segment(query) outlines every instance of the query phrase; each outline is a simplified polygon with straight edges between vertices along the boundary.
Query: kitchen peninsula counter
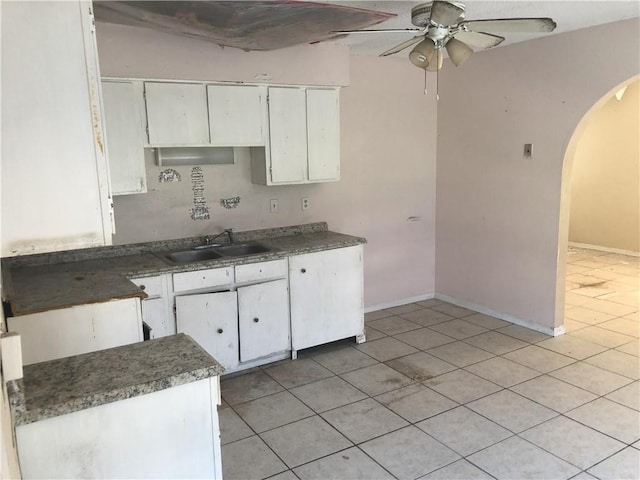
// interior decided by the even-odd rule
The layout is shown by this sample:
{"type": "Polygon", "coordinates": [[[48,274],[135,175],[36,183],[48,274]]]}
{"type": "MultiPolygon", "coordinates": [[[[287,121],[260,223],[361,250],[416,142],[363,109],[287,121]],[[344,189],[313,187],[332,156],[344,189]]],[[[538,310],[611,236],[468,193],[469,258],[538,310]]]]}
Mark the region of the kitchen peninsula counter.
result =
{"type": "Polygon", "coordinates": [[[192,248],[203,243],[203,237],[199,237],[107,247],[102,247],[34,255],[4,258],[2,266],[4,281],[5,299],[10,304],[10,315],[17,316],[73,306],[133,297],[145,298],[146,294],[129,279],[143,277],[268,261],[295,255],[339,248],[366,243],[364,238],[329,231],[326,222],[233,233],[236,243],[256,241],[270,248],[270,252],[236,257],[227,257],[182,264],[173,264],[161,258],[163,253],[192,248]]]}
{"type": "Polygon", "coordinates": [[[10,408],[14,420],[16,445],[23,478],[222,478],[218,415],[216,406],[220,403],[219,377],[224,368],[187,335],[179,334],[157,339],[24,366],[24,377],[8,385],[10,408]]]}
{"type": "Polygon", "coordinates": [[[24,366],[24,375],[9,392],[9,398],[16,426],[27,424],[126,399],[182,385],[223,374],[223,367],[187,335],[179,334],[148,341],[24,366]]]}

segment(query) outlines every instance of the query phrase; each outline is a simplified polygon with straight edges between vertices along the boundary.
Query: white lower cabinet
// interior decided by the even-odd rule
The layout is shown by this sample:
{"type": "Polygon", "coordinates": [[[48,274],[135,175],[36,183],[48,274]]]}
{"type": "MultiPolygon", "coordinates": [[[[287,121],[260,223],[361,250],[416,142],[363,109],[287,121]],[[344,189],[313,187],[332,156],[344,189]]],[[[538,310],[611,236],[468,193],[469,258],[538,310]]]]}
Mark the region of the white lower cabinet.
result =
{"type": "Polygon", "coordinates": [[[177,331],[189,335],[220,363],[229,372],[288,357],[291,349],[290,334],[289,301],[287,275],[287,259],[240,265],[231,267],[174,274],[174,287],[182,290],[175,297],[177,331]],[[196,287],[197,291],[193,293],[184,289],[196,287]],[[202,292],[203,288],[222,291],[202,292]],[[202,281],[207,282],[208,287],[203,287],[202,281]]]}
{"type": "Polygon", "coordinates": [[[227,373],[285,358],[299,350],[353,336],[359,344],[364,341],[363,278],[363,246],[359,245],[293,256],[280,260],[239,265],[230,267],[173,274],[177,331],[189,335],[226,368],[227,373]]]}
{"type": "Polygon", "coordinates": [[[150,393],[85,409],[35,422],[17,426],[15,435],[20,463],[22,478],[90,478],[119,479],[198,478],[221,479],[222,475],[218,420],[216,405],[219,401],[218,377],[212,377],[150,393]]]}
{"type": "Polygon", "coordinates": [[[291,349],[289,318],[289,306],[288,287],[286,279],[282,279],[238,288],[238,307],[240,350],[240,361],[245,362],[253,360],[281,351],[287,351],[291,349]]]}
{"type": "Polygon", "coordinates": [[[140,298],[127,298],[107,302],[82,305],[7,318],[9,331],[18,332],[21,337],[23,361],[26,365],[86,353],[143,341],[140,298]]]}
{"type": "Polygon", "coordinates": [[[289,258],[290,303],[291,309],[292,348],[294,352],[298,350],[349,337],[355,336],[359,343],[364,341],[363,278],[363,246],[360,245],[294,256],[289,258]]]}
{"type": "Polygon", "coordinates": [[[160,275],[160,276],[132,279],[132,282],[139,286],[149,297],[142,300],[142,321],[151,328],[150,335],[150,339],[158,338],[176,333],[176,327],[174,317],[171,310],[168,298],[168,275],[160,275]]]}
{"type": "Polygon", "coordinates": [[[228,291],[222,292],[179,296],[175,297],[177,331],[190,336],[223,366],[227,370],[236,368],[239,362],[238,351],[238,315],[237,292],[228,291]]]}

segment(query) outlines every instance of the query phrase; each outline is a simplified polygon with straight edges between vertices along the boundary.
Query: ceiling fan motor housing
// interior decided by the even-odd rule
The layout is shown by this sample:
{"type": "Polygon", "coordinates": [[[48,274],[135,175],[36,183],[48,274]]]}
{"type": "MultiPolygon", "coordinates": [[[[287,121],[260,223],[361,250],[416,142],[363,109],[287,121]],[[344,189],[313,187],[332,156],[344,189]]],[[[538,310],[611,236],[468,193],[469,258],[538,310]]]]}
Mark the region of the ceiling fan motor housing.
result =
{"type": "MultiPolygon", "coordinates": [[[[431,23],[431,12],[432,6],[434,2],[429,2],[420,4],[412,8],[411,13],[411,20],[414,25],[421,28],[428,27],[431,23]]],[[[457,2],[447,2],[465,10],[465,5],[461,3],[457,2]]],[[[455,23],[459,23],[464,20],[464,11],[458,18],[455,23]]]]}

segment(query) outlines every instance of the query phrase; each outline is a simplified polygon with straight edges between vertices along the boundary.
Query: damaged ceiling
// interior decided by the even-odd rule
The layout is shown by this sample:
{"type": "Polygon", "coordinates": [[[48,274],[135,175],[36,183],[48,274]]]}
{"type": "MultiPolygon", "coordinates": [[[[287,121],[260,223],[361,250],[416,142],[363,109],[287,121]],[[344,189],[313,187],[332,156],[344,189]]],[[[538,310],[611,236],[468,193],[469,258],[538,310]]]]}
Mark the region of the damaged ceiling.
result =
{"type": "Polygon", "coordinates": [[[396,14],[374,11],[333,4],[283,0],[273,1],[94,1],[96,21],[157,29],[166,33],[208,40],[222,46],[236,47],[245,50],[273,50],[300,44],[321,42],[338,36],[331,31],[365,28],[387,20],[396,14]]]}
{"type": "MultiPolygon", "coordinates": [[[[411,8],[425,2],[415,1],[350,1],[320,0],[313,2],[284,0],[256,1],[96,1],[94,2],[96,21],[155,29],[166,33],[208,40],[219,45],[249,50],[272,50],[296,45],[328,41],[349,46],[354,54],[376,55],[409,38],[411,34],[401,33],[334,35],[332,31],[368,28],[403,29],[411,27],[411,8]]],[[[637,0],[619,1],[579,1],[571,0],[535,1],[502,1],[462,0],[466,7],[466,19],[525,17],[550,17],[557,22],[556,34],[640,16],[640,4],[637,0]]],[[[532,39],[550,33],[509,33],[501,46],[532,39]]]]}

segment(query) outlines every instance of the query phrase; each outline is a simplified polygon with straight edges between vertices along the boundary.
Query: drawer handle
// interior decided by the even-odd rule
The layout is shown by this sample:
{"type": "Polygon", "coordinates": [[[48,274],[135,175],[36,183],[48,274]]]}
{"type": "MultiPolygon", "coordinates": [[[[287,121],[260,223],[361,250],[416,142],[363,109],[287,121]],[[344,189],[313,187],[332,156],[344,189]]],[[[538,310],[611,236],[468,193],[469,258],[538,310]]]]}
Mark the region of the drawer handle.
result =
{"type": "Polygon", "coordinates": [[[218,330],[217,328],[217,333],[220,334],[222,334],[223,333],[223,329],[219,328],[218,330]]]}
{"type": "Polygon", "coordinates": [[[258,319],[257,317],[253,319],[254,323],[258,323],[259,321],[259,317],[258,319]]]}
{"type": "Polygon", "coordinates": [[[304,268],[302,268],[301,271],[301,273],[306,273],[306,269],[304,268]]]}

